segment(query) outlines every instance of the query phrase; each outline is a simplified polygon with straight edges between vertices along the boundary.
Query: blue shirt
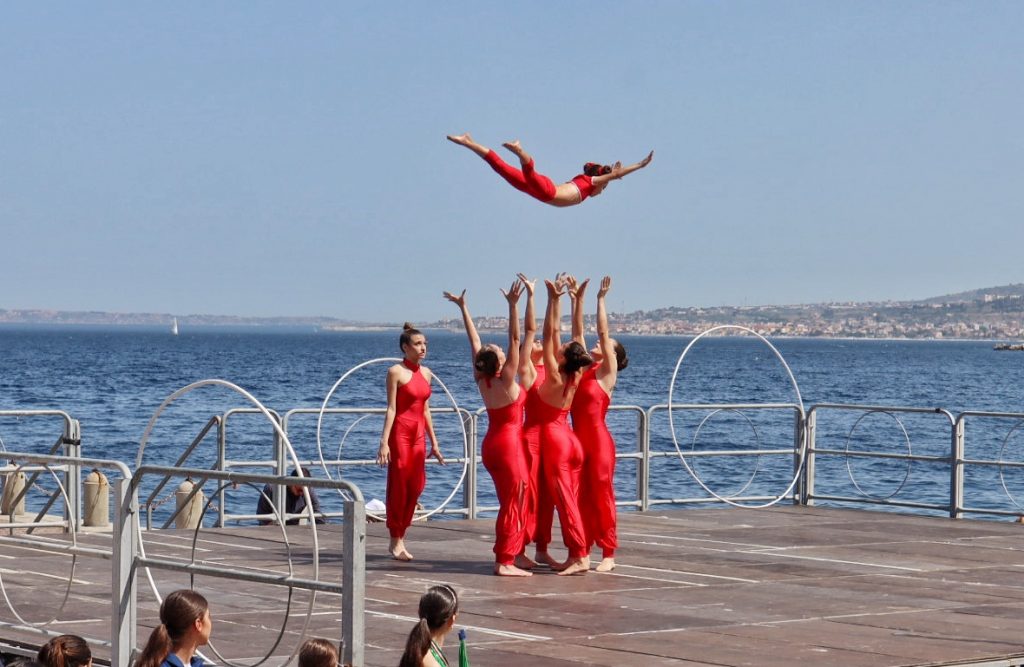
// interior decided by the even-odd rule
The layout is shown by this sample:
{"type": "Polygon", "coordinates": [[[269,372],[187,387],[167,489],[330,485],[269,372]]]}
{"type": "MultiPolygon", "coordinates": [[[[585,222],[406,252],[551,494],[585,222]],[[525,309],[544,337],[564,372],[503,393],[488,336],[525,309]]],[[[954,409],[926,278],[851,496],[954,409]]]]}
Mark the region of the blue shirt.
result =
{"type": "MultiPolygon", "coordinates": [[[[184,666],[178,656],[172,652],[165,658],[160,667],[184,667],[184,666]]],[[[190,660],[190,667],[203,667],[205,663],[202,658],[195,654],[190,660]]]]}

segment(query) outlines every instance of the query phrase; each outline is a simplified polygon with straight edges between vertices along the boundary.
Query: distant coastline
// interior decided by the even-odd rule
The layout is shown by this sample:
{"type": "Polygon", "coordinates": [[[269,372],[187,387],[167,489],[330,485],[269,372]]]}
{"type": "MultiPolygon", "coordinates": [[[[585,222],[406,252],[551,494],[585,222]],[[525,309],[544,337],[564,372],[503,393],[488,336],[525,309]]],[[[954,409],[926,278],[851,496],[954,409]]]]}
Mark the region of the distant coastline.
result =
{"type": "MultiPolygon", "coordinates": [[[[611,329],[620,334],[647,335],[695,335],[716,326],[733,325],[749,328],[764,336],[802,338],[917,340],[924,339],[981,340],[996,342],[1024,340],[1024,284],[1019,283],[914,301],[856,302],[786,305],[695,307],[671,307],[648,311],[609,314],[611,329]]],[[[399,322],[363,322],[331,317],[266,317],[165,313],[110,313],[98,311],[64,311],[33,309],[0,309],[0,325],[137,327],[170,327],[176,317],[182,332],[188,329],[222,327],[239,329],[284,328],[323,332],[367,332],[396,330],[402,326],[399,322]]],[[[506,318],[499,316],[476,317],[478,329],[488,332],[505,332],[507,325],[506,318]]],[[[429,323],[421,323],[421,328],[462,331],[461,319],[443,319],[429,323]]],[[[593,331],[595,322],[591,313],[585,320],[588,330],[593,331]]]]}

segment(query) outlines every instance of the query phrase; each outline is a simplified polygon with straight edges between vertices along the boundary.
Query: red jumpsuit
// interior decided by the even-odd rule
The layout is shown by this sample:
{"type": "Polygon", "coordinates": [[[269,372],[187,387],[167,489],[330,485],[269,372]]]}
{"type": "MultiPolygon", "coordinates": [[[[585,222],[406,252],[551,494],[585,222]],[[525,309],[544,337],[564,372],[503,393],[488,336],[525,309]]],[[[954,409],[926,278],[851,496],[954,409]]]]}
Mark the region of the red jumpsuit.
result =
{"type": "Polygon", "coordinates": [[[543,476],[552,500],[557,507],[563,540],[570,558],[577,559],[587,555],[586,535],[579,507],[579,488],[583,454],[579,440],[569,427],[567,420],[569,410],[550,405],[542,400],[538,402],[539,413],[543,476]]]}
{"type": "Polygon", "coordinates": [[[597,365],[583,373],[571,407],[573,430],[579,439],[583,449],[583,466],[580,488],[580,505],[583,510],[588,550],[595,543],[602,548],[604,558],[614,558],[617,546],[616,523],[616,507],[613,481],[616,459],[615,443],[606,425],[606,416],[611,398],[596,378],[597,365]]]}
{"type": "Polygon", "coordinates": [[[412,377],[408,383],[398,385],[396,399],[396,413],[388,441],[390,456],[387,474],[386,499],[386,524],[392,538],[403,538],[413,518],[418,499],[425,486],[425,460],[426,454],[424,405],[431,394],[430,385],[420,371],[420,366],[402,360],[403,365],[412,371],[412,377]]]}
{"type": "Polygon", "coordinates": [[[499,502],[499,510],[495,525],[496,540],[493,549],[498,565],[513,565],[515,556],[523,552],[526,532],[526,504],[529,475],[522,443],[523,408],[527,393],[521,390],[515,401],[503,407],[487,410],[489,426],[482,444],[482,457],[484,465],[492,477],[499,502]]]}
{"type": "Polygon", "coordinates": [[[528,391],[524,390],[526,394],[525,405],[525,421],[523,429],[524,450],[530,481],[526,506],[526,543],[534,541],[540,551],[546,551],[546,547],[550,543],[554,509],[541,472],[542,462],[540,431],[540,414],[544,407],[537,405],[541,401],[538,391],[546,376],[544,365],[535,365],[536,378],[528,391]]]}
{"type": "MultiPolygon", "coordinates": [[[[484,158],[487,163],[513,187],[545,203],[551,201],[556,196],[556,186],[552,180],[546,176],[535,171],[533,159],[520,170],[507,164],[491,149],[484,158]]],[[[574,177],[572,181],[579,191],[581,202],[593,193],[594,189],[591,176],[581,174],[574,177]]]]}

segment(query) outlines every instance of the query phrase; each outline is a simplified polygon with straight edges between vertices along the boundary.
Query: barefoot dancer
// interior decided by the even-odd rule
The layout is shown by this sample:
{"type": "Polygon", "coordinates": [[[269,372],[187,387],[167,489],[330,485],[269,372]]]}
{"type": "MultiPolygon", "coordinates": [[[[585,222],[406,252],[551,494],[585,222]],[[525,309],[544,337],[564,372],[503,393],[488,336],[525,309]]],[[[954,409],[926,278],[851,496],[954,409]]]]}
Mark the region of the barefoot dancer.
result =
{"type": "Polygon", "coordinates": [[[508,358],[497,344],[482,345],[465,300],[465,290],[458,296],[444,291],[444,297],[459,306],[471,347],[475,380],[488,415],[488,428],[481,447],[483,463],[492,477],[499,502],[499,510],[495,525],[495,574],[505,576],[530,576],[531,573],[516,566],[515,559],[524,550],[526,493],[529,480],[522,440],[523,408],[525,393],[516,382],[516,371],[519,364],[519,330],[517,305],[523,286],[517,279],[506,293],[502,290],[509,308],[508,358]]]}
{"type": "Polygon", "coordinates": [[[624,167],[618,161],[611,167],[587,163],[584,167],[584,173],[574,177],[571,181],[557,185],[549,178],[535,171],[533,158],[522,148],[519,141],[506,142],[503,146],[518,157],[522,168],[517,169],[507,164],[492,150],[475,142],[469,134],[447,135],[448,140],[470,149],[482,158],[513,187],[532,196],[542,202],[559,207],[577,205],[590,196],[598,196],[611,180],[616,180],[648,165],[653,157],[653,151],[640,162],[624,167]]]}
{"type": "Polygon", "coordinates": [[[536,325],[534,305],[534,282],[520,272],[519,277],[527,292],[527,306],[524,320],[525,330],[519,358],[519,375],[521,386],[526,394],[523,433],[524,448],[529,474],[529,484],[526,507],[526,543],[533,541],[536,545],[536,563],[523,554],[517,559],[517,566],[528,568],[541,562],[553,567],[561,565],[547,553],[547,546],[550,542],[554,508],[547,492],[542,472],[541,431],[540,415],[544,407],[539,405],[539,388],[544,381],[545,373],[542,342],[536,338],[536,325]]]}
{"type": "MultiPolygon", "coordinates": [[[[590,353],[595,362],[582,377],[571,408],[572,426],[582,445],[584,457],[580,491],[580,506],[588,508],[584,514],[588,551],[595,543],[602,548],[602,560],[595,570],[602,572],[611,571],[615,566],[615,551],[617,547],[614,477],[616,446],[606,424],[606,416],[619,371],[626,368],[629,361],[624,347],[609,335],[605,297],[611,286],[611,278],[606,276],[602,280],[597,297],[597,327],[598,341],[590,353]]],[[[583,296],[589,280],[578,285],[570,278],[569,287],[573,305],[572,331],[574,340],[585,346],[583,331],[583,296]]]]}
{"type": "Polygon", "coordinates": [[[386,509],[386,524],[390,533],[389,551],[396,560],[411,561],[412,556],[405,547],[404,536],[413,519],[418,499],[425,486],[425,463],[426,455],[425,436],[429,436],[432,444],[431,453],[443,466],[444,462],[434,430],[428,400],[431,394],[431,371],[420,364],[427,351],[426,337],[406,322],[400,338],[400,347],[404,355],[402,362],[389,367],[386,380],[387,396],[387,410],[377,458],[378,465],[387,466],[386,509]]]}
{"type": "Polygon", "coordinates": [[[545,281],[548,293],[548,304],[544,322],[543,345],[545,364],[548,370],[539,390],[540,424],[543,474],[549,491],[557,508],[563,540],[568,550],[568,558],[559,568],[562,575],[585,573],[589,568],[585,531],[578,503],[579,486],[582,463],[582,446],[567,424],[567,416],[580,378],[585,369],[594,362],[578,341],[571,341],[562,346],[559,340],[560,311],[559,300],[565,285],[561,278],[555,283],[545,281]]]}

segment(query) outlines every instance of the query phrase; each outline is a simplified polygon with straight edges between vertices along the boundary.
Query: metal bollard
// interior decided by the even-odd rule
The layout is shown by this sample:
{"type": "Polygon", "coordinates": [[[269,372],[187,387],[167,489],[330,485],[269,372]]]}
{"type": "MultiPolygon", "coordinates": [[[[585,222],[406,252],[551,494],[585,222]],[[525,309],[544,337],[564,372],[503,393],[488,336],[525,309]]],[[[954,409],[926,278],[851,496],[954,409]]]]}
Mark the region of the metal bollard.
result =
{"type": "Polygon", "coordinates": [[[176,493],[176,511],[175,524],[176,528],[194,529],[199,525],[202,515],[203,508],[206,500],[205,496],[201,490],[192,495],[195,484],[191,479],[185,479],[178,487],[176,493]]]}
{"type": "Polygon", "coordinates": [[[26,485],[26,476],[22,471],[8,473],[5,477],[2,494],[0,498],[0,514],[7,515],[23,515],[25,512],[25,502],[24,495],[15,505],[14,500],[23,493],[26,485]]]}
{"type": "Polygon", "coordinates": [[[106,527],[110,525],[110,487],[106,476],[94,468],[86,477],[84,483],[84,500],[85,508],[83,520],[86,527],[106,527]]]}

